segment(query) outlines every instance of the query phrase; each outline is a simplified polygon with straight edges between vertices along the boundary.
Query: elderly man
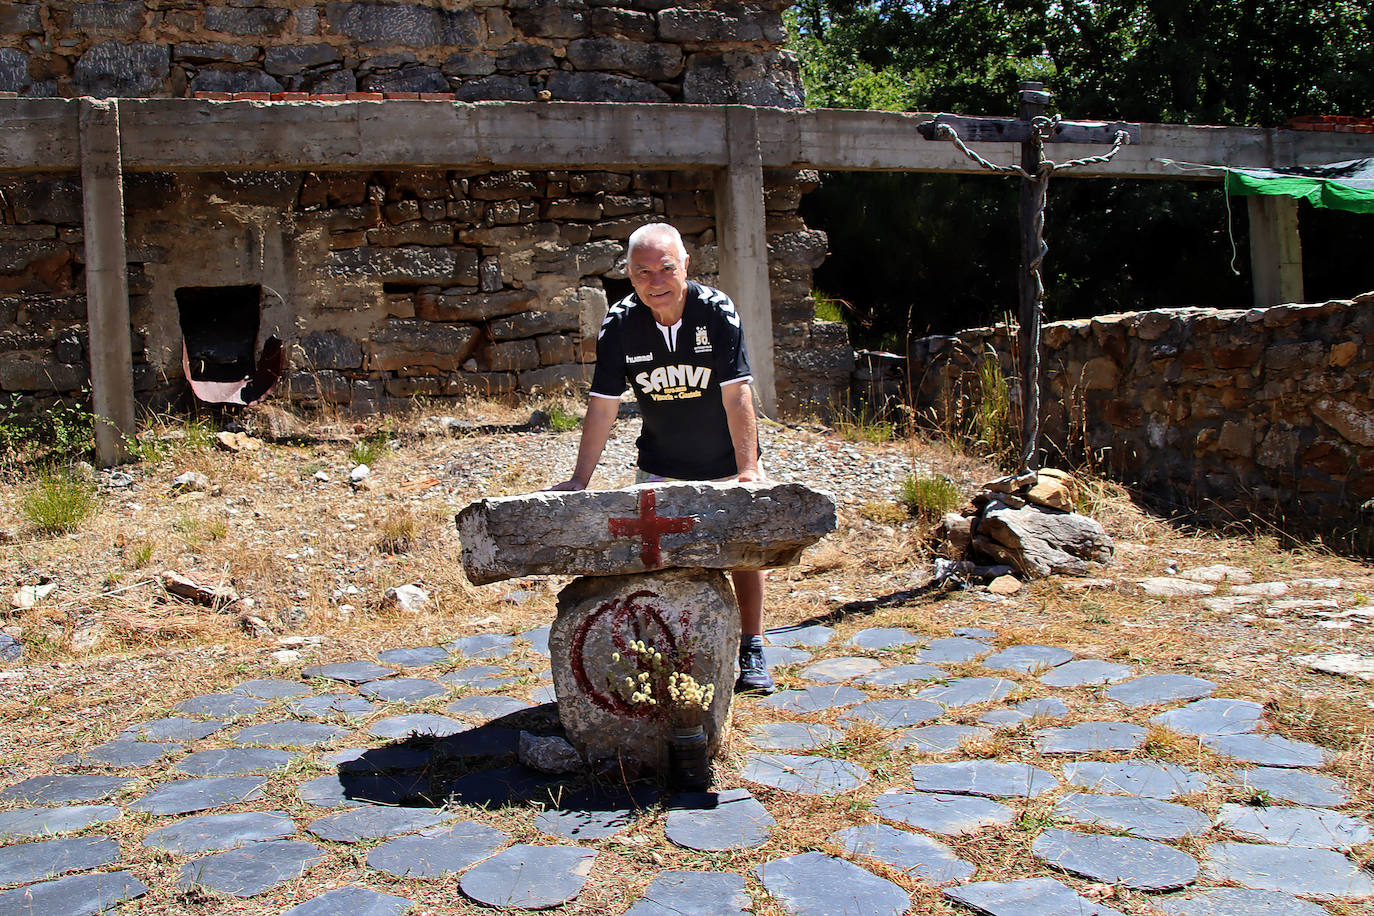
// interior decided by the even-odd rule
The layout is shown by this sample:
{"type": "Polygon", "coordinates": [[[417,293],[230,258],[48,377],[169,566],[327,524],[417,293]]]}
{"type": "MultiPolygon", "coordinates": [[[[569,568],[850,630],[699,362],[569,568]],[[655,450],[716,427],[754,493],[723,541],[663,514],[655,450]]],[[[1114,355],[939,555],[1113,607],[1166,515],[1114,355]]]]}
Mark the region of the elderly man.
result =
{"type": "MultiPolygon", "coordinates": [[[[738,312],[727,295],[717,290],[687,280],[689,259],[678,230],[666,223],[645,224],[630,236],[627,253],[629,278],[635,292],[610,307],[598,335],[596,367],[573,476],[552,489],[577,491],[589,485],[617,415],[620,396],[629,383],[640,405],[643,424],[638,443],[638,483],[670,480],[757,481],[767,479],[761,464],[749,369],[738,312]]],[[[737,570],[732,575],[741,617],[740,673],[735,692],[770,692],[774,686],[762,650],[763,571],[737,570]]]]}

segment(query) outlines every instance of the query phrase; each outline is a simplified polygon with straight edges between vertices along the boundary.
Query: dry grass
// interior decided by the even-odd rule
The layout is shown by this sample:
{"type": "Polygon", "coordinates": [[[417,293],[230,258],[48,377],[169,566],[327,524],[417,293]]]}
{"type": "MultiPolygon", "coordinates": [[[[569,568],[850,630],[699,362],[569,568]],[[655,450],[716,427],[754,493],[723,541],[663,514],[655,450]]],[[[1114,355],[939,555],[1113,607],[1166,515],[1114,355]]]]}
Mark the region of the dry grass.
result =
{"type": "MultiPolygon", "coordinates": [[[[463,577],[452,516],[472,499],[545,487],[568,469],[530,456],[559,435],[569,456],[578,432],[443,435],[419,412],[383,423],[335,415],[316,419],[305,438],[237,455],[214,449],[201,426],[162,417],[139,437],[148,460],[132,468],[134,487],[107,492],[95,515],[64,536],[0,543],[0,622],[27,647],[23,678],[4,681],[0,697],[0,767],[6,782],[52,770],[61,753],[106,740],[129,724],[165,714],[180,700],[271,674],[295,679],[303,665],[372,656],[378,647],[432,645],[477,632],[517,633],[550,622],[563,580],[555,577],[476,587],[463,577]],[[328,640],[293,662],[274,662],[275,639],[253,638],[238,625],[237,613],[219,614],[169,598],[154,577],[167,568],[211,584],[232,584],[281,635],[319,634],[328,640]],[[364,488],[347,482],[353,443],[381,439],[396,440],[364,488]],[[384,589],[410,581],[431,591],[432,605],[414,616],[381,609],[384,589]],[[41,573],[59,584],[58,592],[29,611],[9,608],[9,593],[41,573]],[[217,493],[178,496],[169,481],[190,469],[210,476],[217,493]],[[95,649],[72,651],[77,622],[94,615],[104,627],[95,649]],[[478,460],[499,445],[510,460],[478,460]]],[[[1160,601],[1143,597],[1133,580],[1181,567],[1226,563],[1252,570],[1257,581],[1340,577],[1344,596],[1374,595],[1369,568],[1318,548],[1285,546],[1277,537],[1186,531],[1141,511],[1117,485],[1089,480],[1083,505],[1118,539],[1118,555],[1100,587],[1079,588],[1059,579],[1033,582],[1011,600],[916,588],[929,558],[918,524],[894,516],[844,510],[839,531],[806,552],[798,566],[769,575],[769,623],[824,622],[838,634],[820,656],[875,654],[895,663],[911,661],[912,650],[869,654],[844,645],[862,627],[897,626],[940,637],[963,625],[997,630],[999,644],[1050,643],[1152,672],[1183,672],[1219,681],[1222,694],[1264,702],[1276,732],[1333,749],[1326,772],[1346,779],[1357,797],[1351,811],[1374,809],[1374,689],[1297,668],[1288,657],[1306,651],[1372,651],[1371,624],[1329,631],[1298,615],[1215,613],[1196,600],[1160,601]]],[[[828,753],[867,768],[873,778],[861,789],[829,799],[751,787],[779,822],[763,849],[707,854],[676,848],[664,838],[665,811],[651,807],[622,835],[592,844],[599,853],[587,891],[559,912],[581,916],[619,914],[663,868],[729,870],[744,874],[770,859],[813,849],[839,854],[835,831],[875,820],[869,804],[880,793],[910,788],[910,764],[956,758],[887,749],[893,730],[855,726],[828,753]]],[[[367,846],[340,851],[332,862],[262,897],[241,901],[204,892],[157,890],[135,908],[142,914],[272,914],[323,890],[351,882],[416,899],[418,913],[488,913],[464,901],[453,878],[421,883],[389,879],[362,866],[367,846]]],[[[1085,893],[1094,885],[1043,868],[1027,852],[1061,791],[1020,805],[1015,822],[953,842],[959,854],[978,865],[978,880],[1051,875],[1085,893]]],[[[1035,728],[1124,715],[1098,688],[1060,691],[1075,713],[1066,721],[1035,720],[965,744],[961,756],[998,757],[1058,768],[1034,748],[1035,728]]],[[[849,446],[904,454],[920,467],[955,480],[964,494],[997,472],[942,445],[905,441],[849,446]]],[[[135,874],[155,888],[168,887],[184,859],[140,846],[153,820],[127,816],[111,826],[135,874]]],[[[1153,726],[1139,756],[1225,774],[1229,763],[1188,737],[1153,726]]],[[[754,699],[737,703],[734,735],[717,765],[718,786],[742,785],[746,725],[770,718],[754,699]]],[[[302,824],[324,813],[298,801],[292,786],[320,765],[310,761],[268,783],[265,805],[283,808],[302,824]]],[[[863,864],[912,893],[915,913],[959,913],[925,882],[868,859],[863,864]]],[[[442,411],[478,423],[523,424],[531,406],[475,401],[442,411]]],[[[530,809],[461,812],[521,839],[540,842],[530,809]]],[[[0,528],[17,524],[23,481],[0,483],[0,528]]],[[[1102,902],[1131,916],[1150,913],[1147,896],[1123,892],[1102,902]]],[[[1211,813],[1240,790],[1217,789],[1190,802],[1211,813]]],[[[757,914],[783,913],[750,877],[757,914]]],[[[1044,693],[1034,675],[1010,674],[1023,696],[1044,693]]],[[[946,720],[972,724],[988,706],[961,709],[946,720]]],[[[873,691],[876,697],[910,696],[925,684],[873,691]]],[[[777,672],[784,688],[804,686],[795,667],[777,672]]],[[[970,664],[948,667],[951,677],[988,673],[970,664]]],[[[1333,914],[1353,916],[1363,910],[1333,905],[1333,914]]],[[[531,678],[512,689],[527,693],[539,684],[531,678]]],[[[1152,709],[1129,713],[1144,722],[1152,709]]],[[[1370,864],[1369,846],[1355,856],[1370,864]]]]}

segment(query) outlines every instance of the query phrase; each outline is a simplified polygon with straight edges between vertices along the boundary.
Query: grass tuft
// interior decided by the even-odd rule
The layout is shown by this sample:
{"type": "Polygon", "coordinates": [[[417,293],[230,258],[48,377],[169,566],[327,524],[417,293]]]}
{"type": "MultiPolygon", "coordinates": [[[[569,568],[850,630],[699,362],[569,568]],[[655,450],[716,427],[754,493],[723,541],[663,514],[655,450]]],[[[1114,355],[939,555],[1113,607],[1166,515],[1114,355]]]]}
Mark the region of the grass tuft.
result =
{"type": "Polygon", "coordinates": [[[909,475],[901,484],[900,501],[906,508],[909,514],[925,520],[935,521],[941,519],[944,514],[953,510],[961,503],[962,498],[955,481],[943,476],[919,476],[909,475]]]}
{"type": "Polygon", "coordinates": [[[20,504],[22,515],[43,535],[62,534],[76,529],[95,512],[98,502],[96,490],[92,483],[74,472],[66,470],[49,470],[39,474],[31,491],[22,497],[20,504]]]}

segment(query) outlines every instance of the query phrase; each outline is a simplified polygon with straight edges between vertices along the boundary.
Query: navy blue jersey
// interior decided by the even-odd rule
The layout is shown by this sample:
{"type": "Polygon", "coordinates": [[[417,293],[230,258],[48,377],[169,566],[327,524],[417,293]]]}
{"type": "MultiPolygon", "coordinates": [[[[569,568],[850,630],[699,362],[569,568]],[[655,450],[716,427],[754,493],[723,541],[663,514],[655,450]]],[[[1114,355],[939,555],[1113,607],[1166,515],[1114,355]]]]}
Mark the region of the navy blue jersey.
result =
{"type": "Polygon", "coordinates": [[[652,474],[685,480],[709,480],[736,474],[738,470],[720,390],[722,384],[751,376],[739,316],[729,297],[714,289],[690,281],[682,319],[671,350],[650,309],[633,293],[611,306],[599,332],[596,365],[591,390],[594,395],[618,398],[629,384],[639,402],[643,423],[638,443],[639,467],[652,474]]]}

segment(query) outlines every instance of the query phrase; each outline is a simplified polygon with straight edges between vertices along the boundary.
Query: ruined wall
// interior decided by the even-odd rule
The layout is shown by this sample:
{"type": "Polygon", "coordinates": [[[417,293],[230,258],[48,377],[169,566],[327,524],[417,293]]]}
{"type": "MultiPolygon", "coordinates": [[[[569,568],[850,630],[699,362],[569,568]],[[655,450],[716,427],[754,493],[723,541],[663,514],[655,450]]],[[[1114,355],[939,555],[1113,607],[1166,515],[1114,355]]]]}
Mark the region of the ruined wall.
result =
{"type": "MultiPolygon", "coordinates": [[[[1358,524],[1360,504],[1374,497],[1374,292],[1353,300],[1249,310],[1169,309],[1047,324],[1044,329],[1044,443],[1072,462],[1091,460],[1162,507],[1200,511],[1219,522],[1243,519],[1251,513],[1282,519],[1295,528],[1344,534],[1358,524]]],[[[996,353],[1005,374],[1013,374],[1007,330],[1002,327],[913,342],[910,355],[913,384],[922,409],[938,412],[976,394],[975,366],[983,354],[996,353]]]]}
{"type": "MultiPolygon", "coordinates": [[[[543,389],[584,378],[606,299],[629,291],[619,258],[628,234],[644,222],[667,219],[683,229],[698,280],[715,280],[714,172],[493,171],[125,175],[136,392],[144,402],[163,403],[182,390],[181,335],[175,292],[184,287],[262,284],[261,333],[283,335],[293,351],[292,396],[382,407],[388,398],[543,389]]],[[[781,49],[783,1],[739,4],[523,0],[409,3],[291,2],[253,5],[236,0],[219,5],[174,2],[18,3],[0,8],[0,90],[35,96],[192,96],[258,100],[427,98],[735,103],[795,107],[802,105],[796,60],[781,49]]],[[[0,179],[0,391],[21,393],[38,405],[79,391],[88,378],[79,179],[55,175],[0,179]]],[[[825,236],[804,227],[796,208],[816,175],[781,171],[765,175],[780,410],[795,414],[827,403],[847,382],[848,340],[812,319],[811,272],[825,254],[825,236]]]]}

